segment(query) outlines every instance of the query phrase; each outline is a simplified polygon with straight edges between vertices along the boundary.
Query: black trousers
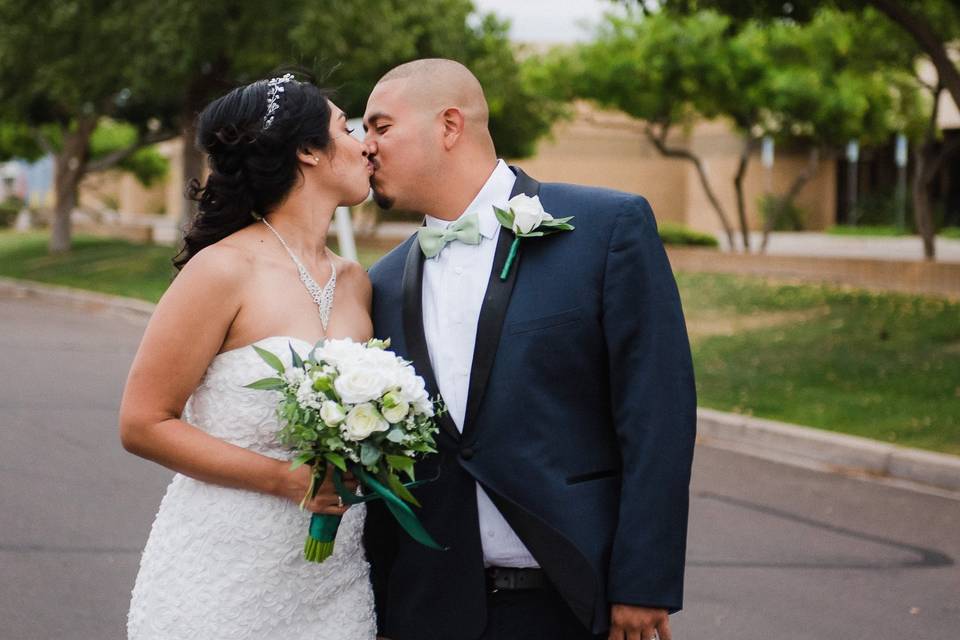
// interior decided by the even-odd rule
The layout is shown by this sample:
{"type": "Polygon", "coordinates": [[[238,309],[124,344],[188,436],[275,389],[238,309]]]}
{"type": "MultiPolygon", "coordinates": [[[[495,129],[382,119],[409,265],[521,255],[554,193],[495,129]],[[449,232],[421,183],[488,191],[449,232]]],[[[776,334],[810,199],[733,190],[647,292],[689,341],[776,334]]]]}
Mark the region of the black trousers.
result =
{"type": "Polygon", "coordinates": [[[479,640],[605,640],[608,634],[594,635],[584,627],[555,590],[547,589],[513,590],[501,590],[487,595],[488,620],[486,629],[479,640]]]}

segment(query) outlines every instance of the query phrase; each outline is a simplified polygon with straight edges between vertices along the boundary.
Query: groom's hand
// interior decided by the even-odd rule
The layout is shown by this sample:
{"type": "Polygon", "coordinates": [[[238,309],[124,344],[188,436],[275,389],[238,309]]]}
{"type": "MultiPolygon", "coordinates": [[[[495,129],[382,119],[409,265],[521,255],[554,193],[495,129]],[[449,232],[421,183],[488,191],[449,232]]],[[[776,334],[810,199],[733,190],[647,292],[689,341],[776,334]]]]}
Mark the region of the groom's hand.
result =
{"type": "Polygon", "coordinates": [[[611,627],[607,640],[652,640],[657,637],[661,640],[671,640],[671,634],[669,626],[669,617],[666,609],[644,607],[618,604],[613,604],[611,612],[611,627]]]}

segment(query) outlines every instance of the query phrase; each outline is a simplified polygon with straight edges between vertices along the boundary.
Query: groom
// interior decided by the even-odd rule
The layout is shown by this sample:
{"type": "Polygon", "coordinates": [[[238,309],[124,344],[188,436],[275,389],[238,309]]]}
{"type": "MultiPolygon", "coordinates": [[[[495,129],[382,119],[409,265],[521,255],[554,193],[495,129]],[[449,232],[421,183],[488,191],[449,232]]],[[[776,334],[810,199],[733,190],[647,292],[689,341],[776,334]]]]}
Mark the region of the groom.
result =
{"type": "Polygon", "coordinates": [[[364,536],[376,598],[379,635],[395,640],[562,639],[670,640],[668,613],[681,609],[690,475],[695,432],[695,391],[688,342],[677,289],[648,203],[640,196],[565,184],[543,184],[498,160],[488,129],[487,105],[480,84],[469,70],[452,60],[428,59],[403,64],[384,75],[369,98],[363,124],[375,171],[371,181],[378,204],[426,214],[425,227],[372,267],[374,333],[392,339],[395,352],[412,361],[433,395],[441,393],[450,411],[440,420],[439,453],[417,466],[418,478],[439,477],[417,490],[420,520],[447,551],[430,550],[405,536],[382,506],[370,505],[364,536]],[[518,194],[536,197],[553,217],[572,216],[575,229],[521,240],[511,269],[500,277],[515,235],[499,223],[493,211],[518,194]]]}

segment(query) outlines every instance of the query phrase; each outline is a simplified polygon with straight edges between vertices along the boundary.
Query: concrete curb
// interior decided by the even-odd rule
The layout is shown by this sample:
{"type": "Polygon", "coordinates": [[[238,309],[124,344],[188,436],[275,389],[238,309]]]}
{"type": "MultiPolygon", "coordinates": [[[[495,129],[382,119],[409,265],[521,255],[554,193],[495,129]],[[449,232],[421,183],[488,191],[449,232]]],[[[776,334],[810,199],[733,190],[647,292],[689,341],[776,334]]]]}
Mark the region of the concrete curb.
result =
{"type": "Polygon", "coordinates": [[[737,450],[745,453],[789,463],[819,466],[836,471],[913,482],[950,491],[960,491],[960,457],[899,446],[859,437],[747,416],[700,408],[698,412],[698,438],[704,445],[737,450]]]}
{"type": "Polygon", "coordinates": [[[155,305],[148,302],[131,298],[87,291],[69,287],[52,285],[3,277],[0,277],[0,295],[19,297],[33,297],[91,310],[99,311],[121,316],[145,319],[152,315],[155,305]]]}
{"type": "MultiPolygon", "coordinates": [[[[788,464],[825,468],[832,471],[907,481],[955,492],[960,491],[960,457],[908,448],[853,436],[747,416],[700,408],[698,412],[698,441],[705,445],[728,449],[788,464]]],[[[156,305],[139,300],[64,287],[0,277],[0,294],[21,297],[31,296],[93,310],[144,320],[152,314],[156,305]]]]}

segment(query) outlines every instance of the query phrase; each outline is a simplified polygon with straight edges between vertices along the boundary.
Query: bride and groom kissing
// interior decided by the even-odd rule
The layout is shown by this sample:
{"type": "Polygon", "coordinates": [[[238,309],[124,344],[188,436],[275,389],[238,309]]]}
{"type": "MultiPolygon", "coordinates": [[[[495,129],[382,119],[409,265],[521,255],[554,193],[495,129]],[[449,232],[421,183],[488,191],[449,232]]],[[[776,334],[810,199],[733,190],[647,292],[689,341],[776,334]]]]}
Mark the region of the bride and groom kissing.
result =
{"type": "Polygon", "coordinates": [[[197,143],[209,157],[210,174],[191,188],[200,208],[176,260],[179,273],[156,308],[130,371],[120,413],[121,439],[127,450],[177,471],[161,503],[145,548],[130,605],[127,633],[131,639],[240,638],[390,639],[394,640],[561,639],[670,640],[669,614],[682,607],[689,481],[695,430],[695,393],[689,347],[677,288],[649,206],[642,197],[601,189],[539,181],[498,159],[488,128],[488,109],[482,87],[470,70],[452,60],[428,59],[401,64],[380,79],[367,101],[363,143],[350,135],[344,114],[320,88],[287,75],[242,86],[211,103],[199,116],[197,143]],[[448,410],[438,419],[437,452],[417,463],[417,476],[435,478],[415,489],[421,523],[446,550],[427,549],[406,535],[382,503],[346,506],[327,480],[304,506],[308,512],[343,516],[332,556],[319,565],[302,560],[302,540],[307,514],[297,507],[309,487],[311,470],[291,467],[290,454],[277,440],[276,405],[266,393],[243,388],[266,367],[250,345],[309,348],[321,338],[347,338],[363,343],[374,336],[391,340],[391,350],[414,365],[431,396],[441,395],[448,410]],[[424,225],[368,271],[325,248],[334,208],[361,203],[371,190],[379,206],[423,213],[424,225]],[[550,221],[573,217],[563,232],[547,233],[550,221]],[[501,217],[515,203],[513,229],[501,217]]]}

